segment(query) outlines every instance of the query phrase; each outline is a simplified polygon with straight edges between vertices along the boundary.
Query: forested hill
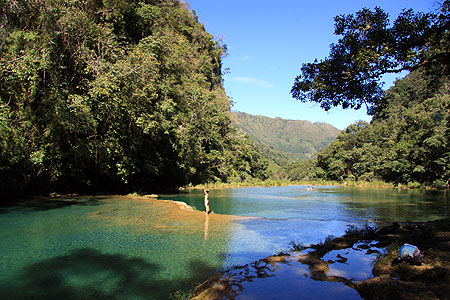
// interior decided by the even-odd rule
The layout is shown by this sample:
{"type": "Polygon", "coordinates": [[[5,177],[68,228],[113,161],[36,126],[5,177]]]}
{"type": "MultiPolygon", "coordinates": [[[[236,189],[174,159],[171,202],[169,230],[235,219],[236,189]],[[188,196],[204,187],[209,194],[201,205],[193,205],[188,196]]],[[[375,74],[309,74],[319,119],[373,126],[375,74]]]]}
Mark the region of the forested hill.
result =
{"type": "Polygon", "coordinates": [[[240,129],[249,135],[250,139],[256,142],[287,154],[287,156],[293,159],[306,159],[310,157],[315,153],[329,145],[341,131],[331,125],[324,123],[312,123],[308,121],[296,120],[288,120],[280,118],[271,118],[263,116],[249,114],[241,112],[233,112],[233,118],[240,129]]]}
{"type": "Polygon", "coordinates": [[[439,188],[448,187],[450,180],[450,104],[449,79],[445,77],[440,78],[440,82],[433,79],[434,89],[429,88],[430,76],[420,71],[414,71],[405,78],[397,81],[395,85],[387,91],[384,106],[375,114],[371,123],[361,121],[347,127],[332,144],[318,153],[315,158],[304,164],[294,164],[288,167],[286,172],[289,179],[317,179],[347,181],[363,180],[367,181],[378,180],[411,186],[427,185],[439,188]]]}
{"type": "Polygon", "coordinates": [[[264,178],[266,163],[244,135],[234,128],[229,117],[230,102],[223,88],[221,62],[227,48],[207,33],[194,14],[185,3],[175,0],[122,0],[108,1],[86,0],[69,1],[61,0],[1,1],[0,38],[0,194],[6,197],[12,195],[47,192],[108,192],[153,191],[161,188],[208,181],[242,180],[254,177],[264,178]]]}

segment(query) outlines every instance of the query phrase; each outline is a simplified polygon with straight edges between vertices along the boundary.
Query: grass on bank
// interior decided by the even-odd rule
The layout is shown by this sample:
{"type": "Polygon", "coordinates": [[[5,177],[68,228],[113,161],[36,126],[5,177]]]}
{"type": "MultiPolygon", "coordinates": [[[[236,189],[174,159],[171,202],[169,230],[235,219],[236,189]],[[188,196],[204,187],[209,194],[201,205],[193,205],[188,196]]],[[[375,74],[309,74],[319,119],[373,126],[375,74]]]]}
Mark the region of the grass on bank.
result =
{"type": "Polygon", "coordinates": [[[279,179],[275,179],[259,180],[253,179],[241,182],[231,182],[227,183],[223,182],[215,182],[196,185],[189,185],[183,188],[202,189],[216,189],[229,188],[252,187],[260,186],[260,187],[283,186],[297,185],[310,186],[342,186],[368,188],[387,188],[410,189],[420,189],[433,190],[438,188],[432,187],[421,183],[413,182],[406,184],[397,184],[385,182],[380,180],[368,181],[327,181],[323,180],[305,181],[295,181],[279,179]]]}
{"type": "Polygon", "coordinates": [[[347,182],[331,181],[318,180],[310,181],[296,181],[277,179],[269,179],[264,181],[260,180],[250,180],[242,182],[231,182],[227,183],[223,182],[215,182],[197,185],[189,185],[184,188],[203,189],[207,188],[210,189],[232,188],[247,187],[252,187],[261,186],[263,187],[280,186],[301,185],[306,186],[348,186],[355,187],[378,188],[392,188],[395,186],[393,184],[380,181],[374,181],[370,182],[362,181],[345,181],[347,182]]]}
{"type": "Polygon", "coordinates": [[[304,185],[322,186],[327,185],[342,185],[342,183],[331,181],[310,181],[312,182],[304,181],[275,180],[269,179],[264,181],[260,180],[250,180],[242,182],[215,182],[197,185],[190,185],[184,188],[189,188],[202,189],[206,188],[213,189],[230,188],[249,187],[253,187],[260,186],[264,187],[277,186],[304,185]]]}

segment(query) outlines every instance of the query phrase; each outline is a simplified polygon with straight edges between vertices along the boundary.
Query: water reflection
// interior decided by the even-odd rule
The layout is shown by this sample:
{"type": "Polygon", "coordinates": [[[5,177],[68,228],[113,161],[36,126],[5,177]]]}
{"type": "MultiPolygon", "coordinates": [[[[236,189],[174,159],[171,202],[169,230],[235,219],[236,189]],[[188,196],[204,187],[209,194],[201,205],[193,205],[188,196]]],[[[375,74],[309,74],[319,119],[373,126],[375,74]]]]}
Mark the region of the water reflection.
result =
{"type": "Polygon", "coordinates": [[[237,267],[229,270],[222,276],[215,281],[210,287],[210,292],[214,291],[225,299],[238,299],[242,300],[259,299],[282,299],[286,300],[303,299],[334,299],[357,300],[362,299],[356,290],[351,288],[344,283],[349,282],[344,278],[323,278],[319,280],[311,273],[311,266],[302,262],[304,256],[300,253],[291,253],[280,257],[273,257],[259,260],[248,265],[237,267]],[[228,286],[226,290],[219,289],[222,286],[228,286]]]}
{"type": "MultiPolygon", "coordinates": [[[[124,295],[134,289],[134,299],[167,299],[169,294],[186,288],[205,279],[215,271],[235,265],[243,265],[275,253],[288,247],[290,242],[317,243],[329,235],[342,236],[348,224],[363,225],[369,220],[386,221],[424,221],[449,216],[449,198],[442,192],[408,191],[386,189],[380,190],[366,190],[336,187],[315,187],[313,191],[307,191],[305,186],[211,190],[210,203],[213,214],[180,210],[176,204],[167,201],[122,197],[78,197],[71,199],[47,199],[42,202],[32,202],[0,208],[0,245],[2,252],[0,259],[0,295],[11,295],[11,299],[42,297],[45,290],[50,289],[47,299],[78,294],[93,298],[104,298],[127,299],[124,295]],[[123,263],[123,268],[108,263],[113,260],[123,263]],[[133,280],[122,279],[123,274],[134,276],[133,280]],[[146,275],[136,277],[134,272],[146,275]]],[[[160,198],[186,202],[199,211],[204,211],[203,190],[196,190],[177,195],[167,195],[160,198]]],[[[298,281],[299,286],[314,286],[309,281],[298,281]]]]}
{"type": "MultiPolygon", "coordinates": [[[[211,190],[210,195],[212,210],[220,214],[228,214],[252,217],[234,221],[233,225],[229,227],[228,254],[224,261],[225,265],[236,265],[245,264],[287,248],[291,240],[305,244],[318,243],[329,235],[338,236],[343,235],[348,225],[362,226],[368,222],[423,221],[438,219],[449,215],[448,199],[446,199],[443,192],[389,189],[364,189],[326,186],[316,186],[313,191],[306,190],[306,186],[291,186],[289,187],[258,187],[216,190],[211,190]]],[[[199,210],[204,210],[202,190],[190,190],[184,193],[176,195],[166,195],[161,197],[185,202],[199,210]]]]}
{"type": "Polygon", "coordinates": [[[206,215],[205,215],[204,232],[204,241],[206,242],[208,238],[209,224],[209,219],[210,215],[208,214],[206,215]]]}
{"type": "MultiPolygon", "coordinates": [[[[372,220],[388,221],[417,221],[432,220],[444,217],[450,216],[450,206],[445,191],[404,190],[400,189],[367,189],[344,187],[322,186],[316,186],[313,191],[307,191],[305,186],[290,186],[288,187],[258,187],[214,190],[210,192],[211,208],[215,213],[276,219],[331,220],[339,220],[349,222],[372,220]]],[[[165,199],[171,199],[185,202],[200,211],[204,211],[203,200],[202,190],[189,190],[181,194],[175,195],[161,195],[165,199]]]]}
{"type": "Polygon", "coordinates": [[[279,269],[274,274],[274,276],[243,283],[241,288],[246,292],[237,296],[235,300],[280,299],[289,300],[300,299],[313,300],[322,299],[345,300],[358,300],[362,299],[358,292],[340,282],[324,282],[314,280],[304,275],[309,273],[306,265],[297,263],[293,266],[285,264],[281,264],[279,269]]]}
{"type": "Polygon", "coordinates": [[[327,253],[322,259],[329,263],[329,270],[326,276],[338,276],[353,280],[365,280],[373,277],[372,271],[373,263],[379,254],[386,253],[385,248],[380,248],[376,247],[377,242],[369,243],[371,242],[360,242],[355,244],[354,244],[352,248],[337,250],[333,250],[327,253]]]}

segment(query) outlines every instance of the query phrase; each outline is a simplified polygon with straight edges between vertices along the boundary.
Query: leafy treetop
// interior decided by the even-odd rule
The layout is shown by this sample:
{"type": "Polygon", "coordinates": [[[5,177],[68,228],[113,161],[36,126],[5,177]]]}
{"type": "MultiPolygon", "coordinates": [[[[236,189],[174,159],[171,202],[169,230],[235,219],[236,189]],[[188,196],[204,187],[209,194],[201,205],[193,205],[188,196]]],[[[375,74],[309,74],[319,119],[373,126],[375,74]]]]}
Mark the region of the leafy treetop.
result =
{"type": "Polygon", "coordinates": [[[449,31],[450,23],[450,0],[445,0],[440,6],[440,13],[415,13],[412,9],[404,10],[391,25],[388,14],[377,6],[373,11],[365,8],[353,15],[342,15],[335,17],[335,34],[342,36],[337,43],[331,45],[330,56],[322,60],[303,64],[300,75],[296,77],[291,93],[294,98],[304,102],[310,101],[319,103],[322,108],[327,111],[333,107],[337,107],[358,109],[365,104],[369,114],[374,114],[382,103],[384,94],[381,79],[382,75],[389,73],[397,73],[423,68],[440,77],[449,75],[450,49],[450,35],[449,31]]]}

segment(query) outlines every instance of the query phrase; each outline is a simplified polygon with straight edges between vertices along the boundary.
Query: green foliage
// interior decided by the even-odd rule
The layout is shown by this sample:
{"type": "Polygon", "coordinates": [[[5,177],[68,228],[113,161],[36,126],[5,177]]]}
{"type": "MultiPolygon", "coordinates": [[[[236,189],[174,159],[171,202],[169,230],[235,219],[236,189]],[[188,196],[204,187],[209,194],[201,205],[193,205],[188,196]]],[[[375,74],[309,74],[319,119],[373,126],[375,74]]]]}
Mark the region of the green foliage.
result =
{"type": "Polygon", "coordinates": [[[234,112],[233,117],[236,121],[238,127],[243,131],[249,135],[250,139],[261,145],[260,150],[280,165],[290,161],[309,158],[315,153],[329,145],[339,133],[338,129],[326,123],[312,123],[308,121],[292,120],[287,120],[279,118],[274,119],[262,116],[256,116],[239,112],[234,112]]]}
{"type": "Polygon", "coordinates": [[[170,294],[169,299],[170,300],[187,300],[192,298],[193,297],[192,292],[191,290],[185,291],[179,290],[174,293],[170,294]]]}
{"type": "Polygon", "coordinates": [[[309,247],[300,242],[293,241],[292,240],[289,244],[291,250],[294,251],[302,251],[308,248],[309,247]]]}
{"type": "MultiPolygon", "coordinates": [[[[419,94],[414,92],[426,78],[424,74],[416,71],[410,74],[407,78],[397,81],[396,85],[387,92],[385,108],[374,116],[371,124],[361,121],[354,123],[345,129],[330,146],[318,153],[315,159],[309,162],[309,169],[320,168],[318,173],[312,170],[309,176],[323,176],[324,179],[341,181],[367,181],[380,180],[405,185],[409,187],[432,186],[439,188],[445,187],[450,177],[450,171],[447,167],[450,163],[450,143],[449,139],[450,125],[450,96],[447,83],[434,95],[426,99],[426,93],[419,94]]],[[[306,176],[299,173],[300,178],[306,176]]]]}
{"type": "Polygon", "coordinates": [[[332,235],[328,235],[323,242],[321,239],[320,242],[317,244],[312,246],[312,248],[316,249],[320,249],[322,251],[329,251],[333,249],[334,245],[333,241],[335,238],[336,237],[332,235]]]}
{"type": "Polygon", "coordinates": [[[365,8],[353,15],[343,15],[335,18],[335,33],[342,36],[338,43],[331,47],[330,57],[322,61],[303,65],[301,75],[297,77],[292,90],[293,96],[299,100],[318,102],[326,111],[335,106],[359,109],[364,103],[368,108],[368,112],[374,115],[371,123],[359,121],[345,129],[331,145],[320,152],[306,165],[297,167],[297,178],[319,178],[343,182],[374,181],[380,180],[410,187],[432,186],[442,188],[450,185],[450,140],[450,104],[449,95],[450,72],[449,23],[450,0],[442,1],[439,13],[415,13],[411,10],[404,10],[391,25],[387,15],[380,7],[372,11],[365,8]],[[378,82],[383,74],[400,72],[405,70],[411,71],[408,77],[396,82],[395,86],[384,92],[378,82]]]}
{"type": "Polygon", "coordinates": [[[331,45],[330,56],[322,60],[304,64],[301,69],[301,73],[296,79],[291,91],[293,97],[303,102],[310,101],[319,103],[323,109],[327,110],[337,106],[359,109],[362,105],[366,105],[370,114],[374,114],[383,102],[384,92],[381,87],[381,75],[388,73],[398,73],[406,70],[411,71],[424,67],[434,79],[428,82],[428,88],[433,89],[436,83],[440,77],[450,75],[450,34],[449,30],[450,18],[450,1],[446,0],[441,3],[441,13],[415,13],[411,10],[405,10],[391,23],[386,12],[377,6],[373,11],[365,8],[352,15],[343,15],[335,17],[335,34],[342,36],[336,44],[331,45]]]}
{"type": "Polygon", "coordinates": [[[326,179],[326,175],[324,170],[316,165],[316,161],[313,157],[312,159],[292,163],[287,165],[280,169],[280,170],[276,175],[281,178],[285,178],[291,181],[296,182],[302,181],[307,182],[320,181],[326,179]]]}
{"type": "Polygon", "coordinates": [[[112,192],[143,191],[216,180],[225,182],[231,178],[265,178],[266,163],[251,143],[234,128],[230,120],[230,102],[222,87],[221,60],[227,48],[206,32],[195,16],[182,2],[173,0],[157,1],[153,0],[139,1],[124,0],[108,1],[83,0],[63,1],[5,0],[1,2],[0,51],[0,190],[1,194],[34,193],[50,191],[71,192],[107,191],[112,192]]]}

